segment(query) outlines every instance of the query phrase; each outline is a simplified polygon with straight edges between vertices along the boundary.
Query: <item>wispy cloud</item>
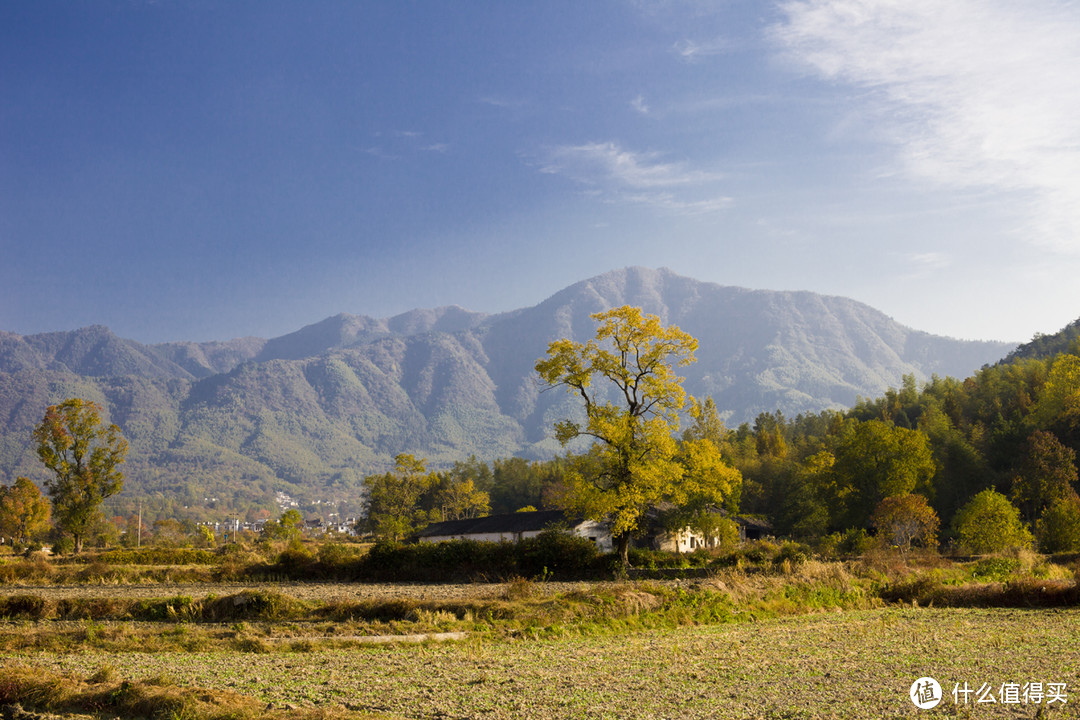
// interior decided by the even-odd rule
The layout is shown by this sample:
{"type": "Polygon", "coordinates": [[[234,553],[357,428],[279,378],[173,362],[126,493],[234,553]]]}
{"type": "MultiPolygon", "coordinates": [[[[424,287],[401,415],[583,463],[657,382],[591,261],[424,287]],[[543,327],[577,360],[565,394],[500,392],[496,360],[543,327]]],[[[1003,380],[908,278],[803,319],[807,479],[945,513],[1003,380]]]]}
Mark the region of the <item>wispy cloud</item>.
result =
{"type": "Polygon", "coordinates": [[[419,153],[432,153],[445,154],[450,151],[450,145],[443,142],[425,142],[426,138],[423,132],[408,130],[394,130],[387,132],[377,131],[372,134],[377,140],[375,144],[355,149],[372,156],[383,159],[396,160],[419,153]]]}
{"type": "Polygon", "coordinates": [[[797,0],[780,3],[786,19],[771,35],[797,62],[828,79],[869,90],[868,96],[900,149],[904,170],[915,177],[958,188],[980,188],[1017,193],[1030,208],[1024,234],[1041,244],[1061,250],[1080,252],[1080,122],[1080,82],[1080,5],[1062,0],[1030,0],[1024,3],[1001,0],[797,0]]]}
{"type": "Polygon", "coordinates": [[[642,115],[649,115],[650,109],[643,96],[639,94],[638,96],[631,101],[631,107],[642,115]]]}
{"type": "Polygon", "coordinates": [[[730,52],[733,44],[725,38],[717,38],[709,41],[698,41],[690,39],[684,39],[677,42],[673,45],[672,50],[678,57],[687,62],[696,62],[707,57],[724,54],[730,52]]]}
{"type": "Polygon", "coordinates": [[[717,211],[730,205],[731,198],[716,193],[716,185],[723,177],[718,173],[694,169],[682,162],[663,162],[657,153],[641,153],[625,150],[615,142],[556,147],[547,152],[541,164],[541,172],[565,176],[586,187],[589,192],[611,202],[627,202],[646,205],[681,214],[697,214],[717,211]]]}
{"type": "Polygon", "coordinates": [[[923,253],[913,253],[902,256],[908,267],[906,279],[921,279],[930,277],[951,266],[952,262],[950,255],[939,252],[927,252],[923,253]]]}

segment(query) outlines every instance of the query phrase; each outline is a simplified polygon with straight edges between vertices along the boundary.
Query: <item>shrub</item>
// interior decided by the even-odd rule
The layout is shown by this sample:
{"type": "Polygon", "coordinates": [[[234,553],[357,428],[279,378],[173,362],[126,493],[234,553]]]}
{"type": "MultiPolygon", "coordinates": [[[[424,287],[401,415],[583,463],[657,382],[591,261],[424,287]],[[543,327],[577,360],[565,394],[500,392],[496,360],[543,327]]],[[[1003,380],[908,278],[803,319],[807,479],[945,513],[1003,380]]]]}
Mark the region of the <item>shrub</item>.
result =
{"type": "Polygon", "coordinates": [[[988,489],[977,494],[965,506],[960,509],[954,519],[953,525],[958,544],[973,553],[989,553],[1005,551],[1009,549],[1030,547],[1032,540],[1031,534],[1021,522],[1019,511],[1004,495],[988,489]]]}
{"type": "Polygon", "coordinates": [[[990,557],[979,560],[973,567],[971,572],[973,577],[980,580],[991,580],[1001,582],[1005,582],[1020,570],[1021,564],[1020,559],[1008,557],[990,557]]]}

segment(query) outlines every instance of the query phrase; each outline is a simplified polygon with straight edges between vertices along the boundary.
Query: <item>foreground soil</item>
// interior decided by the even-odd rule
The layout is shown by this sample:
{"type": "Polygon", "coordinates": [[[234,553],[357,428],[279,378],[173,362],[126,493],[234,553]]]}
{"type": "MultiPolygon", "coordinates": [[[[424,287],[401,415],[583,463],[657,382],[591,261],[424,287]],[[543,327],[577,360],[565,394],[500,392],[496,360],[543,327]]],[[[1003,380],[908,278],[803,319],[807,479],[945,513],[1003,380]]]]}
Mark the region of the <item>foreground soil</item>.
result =
{"type": "Polygon", "coordinates": [[[1080,609],[1051,610],[893,609],[829,613],[714,626],[498,641],[477,634],[461,642],[261,654],[230,652],[20,654],[0,656],[0,663],[35,664],[89,675],[109,665],[122,678],[166,678],[179,683],[251,694],[274,706],[334,706],[407,718],[693,718],[1080,717],[1080,609]],[[1004,702],[1003,684],[1064,683],[1065,702],[1004,702]],[[924,675],[936,678],[944,689],[945,699],[935,710],[918,711],[907,695],[913,682],[924,675]],[[986,686],[995,702],[977,703],[974,691],[957,705],[951,691],[966,684],[973,691],[986,686]]]}

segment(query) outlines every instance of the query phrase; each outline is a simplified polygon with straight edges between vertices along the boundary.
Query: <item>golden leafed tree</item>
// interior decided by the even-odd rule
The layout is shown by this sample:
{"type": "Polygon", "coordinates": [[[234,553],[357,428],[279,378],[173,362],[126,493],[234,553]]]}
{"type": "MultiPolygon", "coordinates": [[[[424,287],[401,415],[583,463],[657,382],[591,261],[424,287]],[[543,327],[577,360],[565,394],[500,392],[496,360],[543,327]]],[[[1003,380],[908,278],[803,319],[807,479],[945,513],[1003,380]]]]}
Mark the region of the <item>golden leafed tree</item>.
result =
{"type": "Polygon", "coordinates": [[[625,306],[592,315],[599,323],[595,338],[583,344],[565,338],[551,343],[546,356],[535,365],[540,378],[551,387],[562,386],[582,399],[586,417],[584,424],[568,419],[555,424],[556,436],[563,446],[580,437],[594,441],[589,452],[579,457],[565,478],[566,490],[563,501],[567,509],[610,523],[624,567],[628,562],[629,543],[647,509],[665,500],[680,505],[708,499],[719,504],[742,484],[739,473],[722,462],[716,443],[705,437],[688,439],[681,447],[673,435],[679,428],[679,412],[687,405],[687,396],[676,370],[693,362],[698,341],[675,326],[664,326],[656,315],[645,315],[638,307],[625,306]]]}

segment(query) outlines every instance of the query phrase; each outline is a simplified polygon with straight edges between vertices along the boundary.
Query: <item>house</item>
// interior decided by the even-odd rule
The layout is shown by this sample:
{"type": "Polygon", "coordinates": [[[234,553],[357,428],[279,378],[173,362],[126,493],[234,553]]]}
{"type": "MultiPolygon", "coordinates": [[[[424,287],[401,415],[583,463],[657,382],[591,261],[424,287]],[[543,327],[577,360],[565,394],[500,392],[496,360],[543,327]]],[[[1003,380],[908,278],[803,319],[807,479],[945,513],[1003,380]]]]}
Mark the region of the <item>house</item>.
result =
{"type": "Polygon", "coordinates": [[[586,519],[568,518],[561,510],[549,511],[537,511],[495,515],[471,519],[446,521],[432,524],[417,534],[418,542],[432,543],[460,539],[493,542],[516,542],[539,535],[543,530],[555,527],[561,527],[578,536],[594,542],[601,552],[610,552],[613,546],[610,531],[604,523],[586,519]]]}
{"type": "MultiPolygon", "coordinates": [[[[637,545],[657,550],[671,552],[690,552],[702,548],[711,548],[720,546],[723,542],[720,537],[708,537],[699,531],[684,527],[676,531],[665,527],[664,514],[673,511],[677,506],[665,502],[652,507],[646,512],[645,521],[646,530],[637,545]]],[[[768,521],[762,518],[750,516],[733,516],[722,508],[712,507],[706,511],[733,520],[738,528],[739,541],[754,540],[760,539],[772,533],[772,528],[768,521]]]]}

